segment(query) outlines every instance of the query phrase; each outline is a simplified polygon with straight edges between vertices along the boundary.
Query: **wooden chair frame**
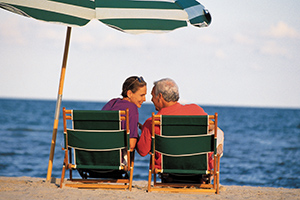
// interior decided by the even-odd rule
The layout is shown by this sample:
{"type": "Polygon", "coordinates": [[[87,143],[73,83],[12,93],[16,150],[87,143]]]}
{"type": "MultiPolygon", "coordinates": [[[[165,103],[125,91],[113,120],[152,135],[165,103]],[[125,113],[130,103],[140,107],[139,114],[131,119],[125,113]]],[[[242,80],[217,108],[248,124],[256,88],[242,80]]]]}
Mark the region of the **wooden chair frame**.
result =
{"type": "MultiPolygon", "coordinates": [[[[212,175],[214,179],[214,184],[202,184],[174,183],[163,183],[157,182],[157,174],[161,173],[163,170],[155,168],[155,126],[161,126],[161,115],[156,115],[152,112],[152,142],[153,142],[152,146],[153,150],[151,154],[151,158],[150,163],[151,167],[149,171],[148,182],[148,192],[155,191],[179,192],[186,193],[200,192],[201,193],[214,193],[219,194],[219,181],[220,159],[220,155],[215,152],[214,155],[214,168],[207,173],[212,175]],[[153,187],[151,184],[152,178],[153,174],[153,187]]],[[[217,139],[218,114],[216,112],[215,115],[209,115],[209,125],[213,127],[214,134],[214,138],[217,139]]]]}
{"type": "MultiPolygon", "coordinates": [[[[95,179],[73,179],[72,174],[72,170],[74,170],[75,166],[72,162],[72,153],[71,148],[68,147],[68,143],[67,136],[68,138],[67,129],[67,120],[72,120],[72,110],[67,110],[63,107],[63,118],[64,132],[66,135],[66,148],[61,148],[65,151],[64,161],[61,178],[60,188],[62,188],[64,180],[66,170],[70,170],[69,173],[70,176],[69,179],[72,183],[67,183],[63,185],[70,187],[80,188],[93,189],[99,188],[106,189],[129,189],[131,192],[132,186],[133,175],[134,161],[134,151],[132,152],[127,148],[127,165],[121,166],[121,169],[130,173],[129,179],[103,179],[99,178],[95,179]]],[[[129,138],[129,109],[124,110],[120,110],[120,119],[126,121],[126,133],[129,138]],[[126,115],[122,117],[121,115],[126,115]]],[[[126,145],[130,145],[128,141],[126,145]]]]}

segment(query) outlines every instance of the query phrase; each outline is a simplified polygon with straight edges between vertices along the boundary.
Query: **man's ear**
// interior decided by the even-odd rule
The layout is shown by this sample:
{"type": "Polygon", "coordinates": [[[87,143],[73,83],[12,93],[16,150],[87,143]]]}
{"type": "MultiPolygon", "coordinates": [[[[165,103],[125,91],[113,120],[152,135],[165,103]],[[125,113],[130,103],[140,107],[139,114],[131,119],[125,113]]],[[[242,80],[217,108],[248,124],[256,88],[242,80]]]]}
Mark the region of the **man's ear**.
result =
{"type": "Polygon", "coordinates": [[[163,98],[161,93],[159,93],[158,96],[158,102],[163,98]]]}

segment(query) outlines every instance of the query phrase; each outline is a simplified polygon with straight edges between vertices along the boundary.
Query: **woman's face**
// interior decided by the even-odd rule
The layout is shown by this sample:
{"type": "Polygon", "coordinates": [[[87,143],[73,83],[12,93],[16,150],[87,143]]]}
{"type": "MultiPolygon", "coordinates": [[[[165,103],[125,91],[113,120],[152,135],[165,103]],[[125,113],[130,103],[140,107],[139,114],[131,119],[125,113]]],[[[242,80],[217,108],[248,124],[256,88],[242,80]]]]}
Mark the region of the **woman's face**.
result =
{"type": "Polygon", "coordinates": [[[134,103],[138,108],[140,108],[142,104],[142,103],[146,101],[146,96],[147,90],[146,86],[142,86],[144,87],[139,87],[139,89],[134,93],[130,90],[129,90],[127,95],[128,95],[130,102],[134,103]]]}

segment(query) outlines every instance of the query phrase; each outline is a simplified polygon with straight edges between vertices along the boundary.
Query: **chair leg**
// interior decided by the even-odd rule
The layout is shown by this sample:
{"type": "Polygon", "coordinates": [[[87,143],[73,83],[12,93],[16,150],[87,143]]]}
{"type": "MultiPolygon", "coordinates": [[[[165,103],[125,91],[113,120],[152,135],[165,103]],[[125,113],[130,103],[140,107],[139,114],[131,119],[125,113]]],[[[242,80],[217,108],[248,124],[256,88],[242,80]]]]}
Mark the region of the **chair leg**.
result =
{"type": "Polygon", "coordinates": [[[151,184],[152,172],[153,171],[149,170],[148,183],[148,192],[151,192],[151,184]]]}
{"type": "Polygon", "coordinates": [[[217,157],[215,154],[214,159],[214,166],[213,173],[214,181],[213,188],[216,189],[216,183],[217,179],[216,181],[217,177],[216,175],[217,171],[217,157]]]}
{"type": "Polygon", "coordinates": [[[216,190],[216,194],[219,194],[219,171],[217,174],[217,179],[216,182],[217,180],[216,190]]]}
{"type": "Polygon", "coordinates": [[[219,172],[220,168],[220,156],[218,153],[217,160],[217,182],[216,180],[217,187],[216,185],[217,188],[216,193],[219,194],[219,186],[220,174],[220,170],[219,172]]]}
{"type": "MultiPolygon", "coordinates": [[[[69,158],[69,163],[72,163],[72,156],[71,158],[72,154],[72,150],[70,148],[69,150],[69,155],[70,155],[69,157],[67,153],[67,155],[69,158]]],[[[69,174],[70,180],[74,179],[72,177],[72,169],[69,170],[69,174]]]]}
{"type": "Polygon", "coordinates": [[[129,185],[129,189],[131,192],[132,188],[133,173],[134,169],[134,163],[135,151],[131,152],[130,151],[129,157],[130,155],[130,170],[129,185]]]}
{"type": "Polygon", "coordinates": [[[64,148],[65,153],[64,158],[62,172],[61,179],[60,188],[62,188],[62,185],[64,181],[66,168],[68,164],[68,151],[65,149],[64,148]]]}
{"type": "Polygon", "coordinates": [[[64,163],[62,170],[61,180],[60,184],[60,188],[62,188],[62,187],[64,180],[66,168],[64,163]]]}
{"type": "Polygon", "coordinates": [[[132,185],[133,175],[133,166],[131,166],[130,169],[130,173],[129,186],[129,191],[133,190],[132,189],[132,185]]]}

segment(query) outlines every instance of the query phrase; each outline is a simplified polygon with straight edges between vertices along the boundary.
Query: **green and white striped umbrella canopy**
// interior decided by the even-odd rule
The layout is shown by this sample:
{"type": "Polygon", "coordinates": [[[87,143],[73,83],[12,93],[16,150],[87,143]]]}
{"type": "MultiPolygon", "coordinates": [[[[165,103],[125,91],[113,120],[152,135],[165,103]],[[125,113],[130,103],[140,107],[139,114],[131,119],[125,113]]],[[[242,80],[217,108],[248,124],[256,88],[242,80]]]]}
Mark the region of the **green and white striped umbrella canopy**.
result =
{"type": "Polygon", "coordinates": [[[173,30],[177,28],[187,26],[187,22],[189,22],[193,25],[199,27],[205,27],[209,25],[211,21],[211,17],[208,11],[200,3],[195,0],[111,0],[0,0],[0,7],[15,13],[41,20],[51,22],[61,23],[70,26],[83,26],[93,19],[97,19],[109,26],[122,31],[135,34],[149,32],[165,32],[173,30]]]}

